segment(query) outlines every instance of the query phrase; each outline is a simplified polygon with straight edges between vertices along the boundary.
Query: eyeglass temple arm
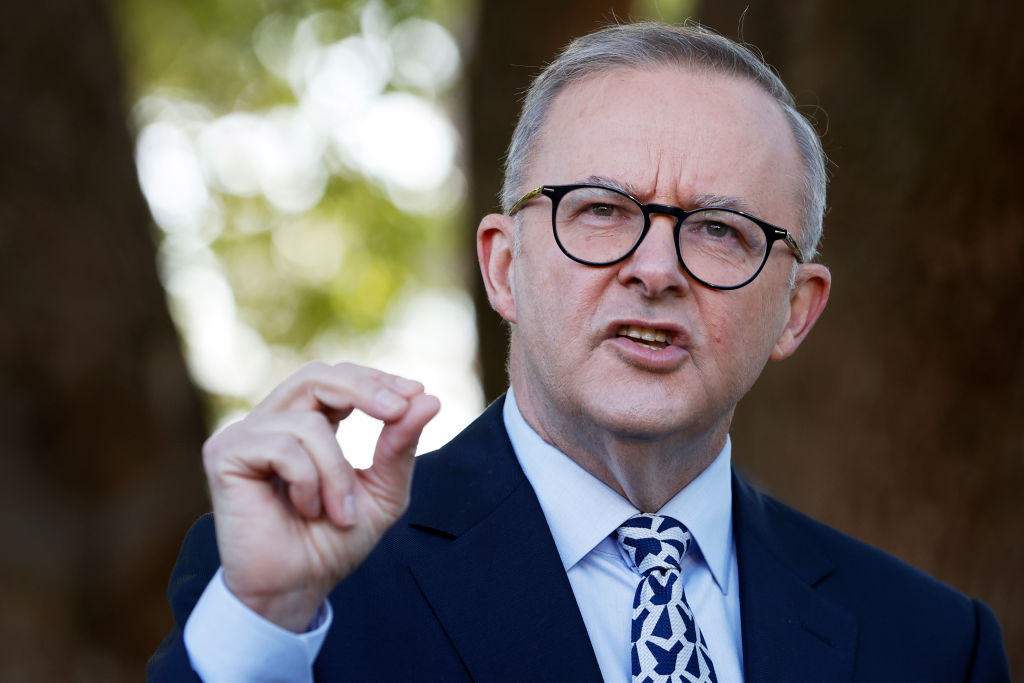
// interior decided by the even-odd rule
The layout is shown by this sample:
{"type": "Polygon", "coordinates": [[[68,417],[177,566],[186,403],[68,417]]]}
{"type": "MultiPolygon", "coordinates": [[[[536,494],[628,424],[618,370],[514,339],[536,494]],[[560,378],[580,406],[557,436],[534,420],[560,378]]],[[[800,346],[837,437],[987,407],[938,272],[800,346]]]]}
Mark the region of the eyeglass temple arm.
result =
{"type": "Polygon", "coordinates": [[[511,207],[507,213],[510,216],[517,212],[525,203],[542,193],[543,188],[540,187],[527,193],[522,197],[511,207]]]}
{"type": "Polygon", "coordinates": [[[802,251],[799,246],[788,231],[783,231],[782,237],[787,244],[791,249],[798,263],[802,265],[805,261],[802,251]]]}

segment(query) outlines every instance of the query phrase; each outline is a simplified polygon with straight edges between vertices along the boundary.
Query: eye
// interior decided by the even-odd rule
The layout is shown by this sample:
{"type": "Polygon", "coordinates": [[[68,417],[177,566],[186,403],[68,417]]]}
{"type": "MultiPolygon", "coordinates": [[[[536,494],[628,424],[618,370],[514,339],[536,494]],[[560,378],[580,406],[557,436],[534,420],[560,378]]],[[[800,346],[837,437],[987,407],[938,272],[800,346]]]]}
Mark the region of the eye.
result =
{"type": "Polygon", "coordinates": [[[722,222],[709,221],[704,224],[704,230],[709,236],[717,238],[728,238],[736,232],[732,227],[722,222]]]}
{"type": "Polygon", "coordinates": [[[607,188],[587,186],[571,189],[564,195],[558,205],[558,220],[565,224],[575,224],[592,229],[606,229],[639,220],[642,227],[643,219],[639,207],[626,196],[607,188]]]}
{"type": "Polygon", "coordinates": [[[587,213],[600,217],[611,217],[616,211],[617,207],[613,205],[605,203],[595,203],[590,205],[586,209],[587,213]]]}

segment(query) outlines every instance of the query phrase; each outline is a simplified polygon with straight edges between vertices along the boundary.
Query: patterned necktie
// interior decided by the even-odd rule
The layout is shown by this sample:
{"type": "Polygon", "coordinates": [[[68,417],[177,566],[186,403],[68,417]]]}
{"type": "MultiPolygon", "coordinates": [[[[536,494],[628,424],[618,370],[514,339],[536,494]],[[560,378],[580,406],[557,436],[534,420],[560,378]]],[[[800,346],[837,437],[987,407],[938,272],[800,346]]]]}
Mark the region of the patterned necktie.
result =
{"type": "Polygon", "coordinates": [[[617,529],[617,539],[643,577],[635,593],[632,617],[632,683],[667,683],[678,681],[697,683],[718,683],[706,643],[683,592],[681,573],[681,561],[693,538],[685,526],[673,518],[644,513],[631,517],[617,529]]]}

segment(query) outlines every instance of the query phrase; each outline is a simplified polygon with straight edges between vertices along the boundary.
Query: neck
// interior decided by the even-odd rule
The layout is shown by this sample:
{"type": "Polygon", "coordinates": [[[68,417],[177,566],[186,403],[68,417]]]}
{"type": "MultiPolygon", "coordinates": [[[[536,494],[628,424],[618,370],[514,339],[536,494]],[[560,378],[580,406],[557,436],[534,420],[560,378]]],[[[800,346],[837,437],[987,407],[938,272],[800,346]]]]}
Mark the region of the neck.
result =
{"type": "Polygon", "coordinates": [[[624,497],[641,512],[656,512],[705,470],[725,447],[732,411],[709,428],[688,428],[666,434],[620,434],[606,428],[578,412],[569,416],[561,413],[542,397],[534,395],[526,383],[514,383],[517,406],[526,422],[548,443],[559,449],[588,472],[624,497]]]}

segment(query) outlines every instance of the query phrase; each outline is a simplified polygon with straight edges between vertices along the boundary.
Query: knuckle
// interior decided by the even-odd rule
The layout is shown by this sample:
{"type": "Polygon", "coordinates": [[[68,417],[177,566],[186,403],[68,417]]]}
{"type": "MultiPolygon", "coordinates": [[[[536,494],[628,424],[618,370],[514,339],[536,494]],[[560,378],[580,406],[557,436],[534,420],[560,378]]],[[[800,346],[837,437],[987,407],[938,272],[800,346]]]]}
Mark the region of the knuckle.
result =
{"type": "Polygon", "coordinates": [[[296,416],[296,423],[298,428],[304,431],[313,432],[319,432],[327,428],[329,424],[327,417],[324,413],[317,411],[304,411],[296,416]]]}
{"type": "Polygon", "coordinates": [[[382,375],[368,375],[359,378],[356,383],[356,388],[359,393],[368,397],[373,397],[376,393],[382,389],[389,391],[391,390],[387,383],[383,379],[382,375]]]}
{"type": "Polygon", "coordinates": [[[367,374],[368,368],[349,362],[341,362],[331,366],[330,369],[331,376],[335,382],[350,386],[355,384],[367,374]]]}
{"type": "Polygon", "coordinates": [[[358,386],[364,382],[369,381],[376,381],[382,373],[378,370],[365,366],[345,361],[332,365],[332,370],[336,378],[340,381],[351,386],[358,386]]]}
{"type": "Polygon", "coordinates": [[[332,479],[345,476],[348,470],[348,464],[339,451],[336,457],[325,458],[319,465],[321,470],[324,474],[332,479]]]}
{"type": "Polygon", "coordinates": [[[294,454],[300,447],[296,439],[289,434],[282,432],[273,432],[265,436],[262,440],[268,455],[275,458],[294,454]]]}
{"type": "Polygon", "coordinates": [[[309,496],[317,494],[319,488],[316,482],[309,479],[297,480],[289,482],[288,486],[295,494],[301,497],[309,496]]]}
{"type": "Polygon", "coordinates": [[[313,481],[317,479],[317,468],[307,451],[296,437],[286,433],[276,433],[268,435],[265,454],[278,474],[291,482],[313,481]]]}
{"type": "Polygon", "coordinates": [[[310,378],[319,376],[330,370],[330,366],[322,361],[315,360],[304,363],[294,375],[297,378],[303,380],[310,378]]]}
{"type": "Polygon", "coordinates": [[[207,472],[212,471],[215,467],[220,458],[222,452],[219,443],[215,441],[213,436],[203,444],[201,451],[202,461],[204,468],[207,472]]]}
{"type": "Polygon", "coordinates": [[[212,435],[203,443],[201,451],[202,458],[204,465],[208,468],[213,467],[224,458],[231,447],[231,443],[235,440],[235,432],[238,431],[237,424],[228,427],[212,435]]]}

